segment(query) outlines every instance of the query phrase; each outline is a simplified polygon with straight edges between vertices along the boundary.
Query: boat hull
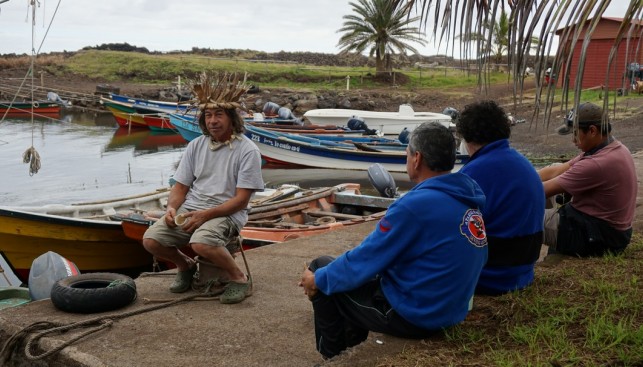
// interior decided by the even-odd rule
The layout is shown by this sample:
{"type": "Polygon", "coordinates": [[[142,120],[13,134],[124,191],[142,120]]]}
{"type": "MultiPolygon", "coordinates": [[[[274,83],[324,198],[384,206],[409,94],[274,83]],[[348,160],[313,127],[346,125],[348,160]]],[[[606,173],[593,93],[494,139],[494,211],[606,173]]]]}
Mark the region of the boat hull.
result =
{"type": "Polygon", "coordinates": [[[28,116],[32,114],[39,115],[44,115],[49,117],[59,115],[62,107],[56,102],[21,102],[13,103],[0,101],[0,116],[5,114],[12,116],[28,116]]]}
{"type": "Polygon", "coordinates": [[[152,256],[148,253],[135,241],[125,236],[119,222],[98,221],[85,219],[69,218],[59,216],[0,209],[0,248],[14,268],[18,276],[25,282],[28,277],[28,273],[34,259],[48,251],[53,251],[75,263],[82,272],[94,271],[107,271],[140,268],[152,265],[152,256]]]}
{"type": "Polygon", "coordinates": [[[53,251],[75,263],[82,272],[96,271],[110,271],[127,272],[138,269],[151,268],[153,258],[136,242],[123,234],[120,221],[110,221],[111,216],[118,213],[127,213],[157,210],[164,207],[169,194],[170,188],[162,188],[155,191],[119,198],[67,205],[54,204],[30,207],[0,207],[0,249],[23,282],[28,279],[28,273],[34,259],[48,251],[53,251]]]}
{"type": "Polygon", "coordinates": [[[358,116],[363,119],[370,129],[378,130],[382,133],[388,135],[398,135],[405,128],[412,130],[424,122],[440,122],[444,127],[452,128],[452,121],[450,116],[444,115],[439,113],[425,112],[417,112],[409,111],[409,113],[397,112],[383,112],[345,109],[316,109],[307,111],[303,116],[309,121],[314,124],[325,125],[345,125],[354,116],[358,116]]]}
{"type": "Polygon", "coordinates": [[[181,136],[188,142],[193,140],[202,135],[202,132],[196,123],[190,120],[190,117],[186,117],[179,115],[173,114],[169,114],[170,122],[178,131],[181,136]]]}
{"type": "Polygon", "coordinates": [[[142,116],[134,113],[125,112],[121,108],[115,107],[109,104],[105,104],[106,108],[111,112],[115,119],[119,127],[123,127],[142,128],[147,129],[149,128],[142,116]]]}
{"type": "Polygon", "coordinates": [[[388,172],[406,172],[406,152],[370,152],[353,149],[335,149],[322,146],[314,145],[288,138],[283,135],[276,135],[258,128],[248,127],[247,135],[260,149],[262,157],[269,163],[307,167],[356,170],[367,170],[373,163],[380,163],[388,172]]]}
{"type": "Polygon", "coordinates": [[[176,128],[171,124],[169,118],[161,115],[143,115],[142,117],[147,126],[153,131],[166,132],[177,132],[176,128]]]}

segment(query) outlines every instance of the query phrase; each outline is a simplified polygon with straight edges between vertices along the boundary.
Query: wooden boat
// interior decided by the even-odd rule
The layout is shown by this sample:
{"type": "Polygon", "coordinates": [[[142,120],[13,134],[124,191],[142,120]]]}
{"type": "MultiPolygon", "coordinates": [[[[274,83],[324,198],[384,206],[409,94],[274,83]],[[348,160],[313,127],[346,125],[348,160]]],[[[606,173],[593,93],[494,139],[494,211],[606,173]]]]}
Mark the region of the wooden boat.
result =
{"type": "MultiPolygon", "coordinates": [[[[122,105],[126,105],[133,109],[138,113],[146,115],[153,114],[159,114],[174,113],[182,115],[187,118],[196,119],[196,111],[187,103],[183,103],[160,101],[151,100],[110,93],[109,99],[114,102],[122,105]]],[[[251,113],[243,118],[247,122],[252,122],[263,123],[287,126],[298,126],[298,119],[292,119],[280,118],[276,115],[265,116],[263,113],[251,113]]]]}
{"type": "Polygon", "coordinates": [[[405,127],[411,130],[425,122],[438,122],[446,127],[451,128],[455,127],[450,116],[439,113],[427,112],[415,112],[411,106],[407,104],[402,104],[399,108],[397,112],[384,112],[346,109],[316,109],[310,110],[304,113],[304,117],[314,124],[323,125],[345,125],[351,118],[356,116],[362,118],[369,128],[378,130],[382,133],[388,135],[398,135],[405,127]]]}
{"type": "Polygon", "coordinates": [[[179,112],[185,112],[190,107],[185,103],[181,103],[151,100],[126,96],[113,93],[109,93],[109,98],[113,101],[130,105],[131,108],[139,107],[143,113],[156,113],[160,112],[164,113],[179,112]]]}
{"type": "Polygon", "coordinates": [[[6,114],[12,116],[21,116],[32,115],[30,114],[49,116],[49,117],[59,115],[61,110],[61,106],[58,102],[46,101],[22,102],[0,101],[0,117],[6,114]]]}
{"type": "Polygon", "coordinates": [[[137,108],[130,104],[117,101],[112,101],[103,97],[102,96],[101,102],[113,115],[120,127],[145,128],[156,131],[169,132],[176,132],[176,128],[171,123],[169,119],[165,114],[158,112],[151,112],[148,110],[142,110],[137,108]]]}
{"type": "Polygon", "coordinates": [[[308,135],[312,134],[317,135],[353,135],[358,136],[364,134],[365,130],[352,130],[340,126],[324,125],[283,125],[276,123],[260,123],[253,121],[248,121],[245,125],[250,125],[272,131],[293,133],[292,134],[308,135]]]}
{"type": "MultiPolygon", "coordinates": [[[[285,133],[270,131],[252,126],[247,126],[247,135],[258,145],[262,156],[268,163],[275,164],[293,165],[305,167],[357,170],[367,170],[372,164],[379,163],[389,172],[406,172],[406,154],[405,150],[362,149],[354,144],[333,144],[322,139],[313,139],[303,140],[301,136],[285,133]]],[[[468,156],[457,155],[455,172],[468,160],[468,156]]]]}
{"type": "MultiPolygon", "coordinates": [[[[244,239],[244,248],[251,248],[273,243],[283,242],[297,238],[311,236],[353,225],[370,221],[377,220],[383,216],[385,211],[395,199],[360,194],[360,184],[349,184],[326,187],[302,191],[290,196],[274,200],[253,203],[249,213],[249,220],[240,233],[244,239]]],[[[163,210],[159,212],[150,212],[145,215],[134,215],[120,219],[125,235],[140,242],[146,229],[163,214],[163,210]]]]}
{"type": "Polygon", "coordinates": [[[108,106],[107,109],[111,112],[115,119],[119,127],[131,128],[138,129],[149,129],[144,119],[140,115],[123,112],[108,106]]]}
{"type": "Polygon", "coordinates": [[[248,222],[241,232],[244,239],[265,244],[283,242],[297,238],[312,236],[323,233],[361,223],[378,220],[384,215],[387,208],[393,203],[395,199],[360,194],[360,184],[341,184],[336,186],[310,190],[301,195],[251,209],[248,222]]]}
{"type": "Polygon", "coordinates": [[[75,263],[81,271],[120,271],[151,266],[152,258],[142,247],[123,233],[120,222],[111,220],[109,216],[119,212],[126,213],[145,211],[164,206],[170,189],[161,189],[150,193],[128,197],[95,202],[66,205],[48,205],[36,207],[0,207],[0,249],[21,279],[26,282],[31,264],[36,257],[48,251],[54,251],[75,263]]]}
{"type": "Polygon", "coordinates": [[[119,127],[140,128],[148,128],[147,124],[141,115],[137,113],[135,109],[130,107],[127,105],[122,103],[111,101],[101,96],[100,103],[102,104],[111,112],[115,119],[119,127]]]}
{"type": "Polygon", "coordinates": [[[176,129],[183,138],[188,142],[193,140],[202,135],[202,131],[192,116],[188,115],[176,114],[169,114],[170,122],[176,129]]]}
{"type": "Polygon", "coordinates": [[[172,125],[168,116],[164,114],[145,114],[141,116],[146,124],[150,130],[154,131],[163,132],[172,132],[177,133],[177,129],[172,125]]]}
{"type": "MultiPolygon", "coordinates": [[[[288,132],[301,135],[324,135],[359,136],[365,132],[362,130],[351,130],[335,126],[324,126],[310,125],[306,126],[292,125],[285,125],[270,123],[247,122],[245,127],[254,126],[270,131],[283,132],[288,132]]],[[[202,135],[201,130],[193,115],[173,114],[169,114],[170,122],[183,137],[188,141],[190,141],[202,135]]]]}

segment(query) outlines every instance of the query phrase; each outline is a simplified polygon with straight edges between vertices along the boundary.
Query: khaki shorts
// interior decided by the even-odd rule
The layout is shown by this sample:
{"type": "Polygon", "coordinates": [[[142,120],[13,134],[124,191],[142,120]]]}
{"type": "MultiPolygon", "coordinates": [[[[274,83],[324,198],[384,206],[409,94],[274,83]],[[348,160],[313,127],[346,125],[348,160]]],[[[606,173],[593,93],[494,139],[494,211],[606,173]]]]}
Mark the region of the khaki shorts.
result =
{"type": "MultiPolygon", "coordinates": [[[[543,243],[546,245],[555,249],[557,244],[558,229],[559,223],[559,216],[558,211],[559,207],[556,201],[556,194],[546,199],[545,213],[544,218],[544,226],[543,243]]],[[[556,166],[561,165],[561,163],[555,163],[549,166],[556,166]]]]}
{"type": "MultiPolygon", "coordinates": [[[[194,243],[198,243],[213,246],[224,246],[234,238],[239,235],[239,231],[233,221],[228,217],[222,217],[214,218],[206,222],[193,233],[185,232],[178,226],[174,228],[168,227],[165,222],[164,215],[146,231],[143,237],[155,240],[165,247],[174,247],[179,248],[194,243]]],[[[177,215],[188,211],[181,208],[177,211],[177,215]]]]}
{"type": "Polygon", "coordinates": [[[544,223],[544,238],[543,240],[544,244],[555,249],[557,244],[558,228],[559,224],[559,220],[558,208],[550,208],[545,210],[544,223]]]}

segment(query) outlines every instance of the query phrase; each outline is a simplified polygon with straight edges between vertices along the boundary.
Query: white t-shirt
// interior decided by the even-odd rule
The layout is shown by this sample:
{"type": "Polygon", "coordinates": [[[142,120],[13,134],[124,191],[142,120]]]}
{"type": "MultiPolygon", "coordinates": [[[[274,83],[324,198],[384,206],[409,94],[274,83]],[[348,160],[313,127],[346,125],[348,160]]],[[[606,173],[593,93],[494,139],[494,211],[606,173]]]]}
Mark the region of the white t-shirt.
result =
{"type": "MultiPolygon", "coordinates": [[[[226,145],[214,151],[209,148],[209,136],[201,136],[189,143],[173,177],[177,182],[190,187],[182,206],[189,210],[195,210],[208,209],[219,205],[234,197],[237,188],[241,188],[253,190],[263,190],[264,186],[261,170],[261,159],[259,149],[250,139],[243,135],[240,140],[235,138],[232,142],[232,148],[226,145]]],[[[230,216],[234,223],[241,229],[248,220],[247,208],[230,216]]]]}

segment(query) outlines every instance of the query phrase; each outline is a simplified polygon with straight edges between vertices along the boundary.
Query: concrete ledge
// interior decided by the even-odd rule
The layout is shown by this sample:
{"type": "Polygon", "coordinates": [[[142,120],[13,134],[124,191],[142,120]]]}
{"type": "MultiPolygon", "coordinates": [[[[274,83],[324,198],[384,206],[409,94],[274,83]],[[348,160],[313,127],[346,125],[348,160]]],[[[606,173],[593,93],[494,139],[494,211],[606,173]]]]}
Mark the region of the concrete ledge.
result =
{"type": "MultiPolygon", "coordinates": [[[[42,361],[28,361],[24,355],[24,348],[14,352],[10,367],[25,366],[111,367],[126,366],[154,367],[161,366],[310,366],[324,362],[315,349],[311,304],[297,285],[305,262],[324,254],[337,255],[357,245],[374,227],[376,223],[366,223],[309,238],[301,238],[277,245],[272,245],[246,252],[255,283],[254,295],[237,305],[224,305],[215,300],[191,301],[114,321],[111,327],[85,337],[59,353],[42,361]]],[[[58,311],[48,299],[0,311],[0,341],[3,345],[11,335],[34,322],[47,321],[69,324],[110,314],[136,311],[150,306],[145,299],[175,299],[186,296],[169,293],[168,288],[172,278],[167,272],[162,275],[146,276],[136,279],[138,298],[132,305],[113,313],[81,315],[58,311]]],[[[53,334],[40,340],[40,345],[47,351],[86,330],[83,328],[60,335],[53,334]]],[[[386,341],[384,346],[388,348],[394,343],[386,341]]],[[[242,265],[240,255],[236,260],[242,265]]],[[[399,348],[391,348],[393,354],[399,348]]]]}

